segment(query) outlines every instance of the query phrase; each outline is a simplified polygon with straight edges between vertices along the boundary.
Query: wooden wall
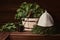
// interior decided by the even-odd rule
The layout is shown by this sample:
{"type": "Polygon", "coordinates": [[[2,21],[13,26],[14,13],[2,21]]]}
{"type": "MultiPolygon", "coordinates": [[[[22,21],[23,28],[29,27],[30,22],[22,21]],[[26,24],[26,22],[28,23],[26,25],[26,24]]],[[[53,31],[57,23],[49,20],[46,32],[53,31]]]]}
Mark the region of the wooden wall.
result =
{"type": "Polygon", "coordinates": [[[53,16],[55,23],[55,24],[57,27],[58,32],[59,32],[60,26],[60,4],[59,6],[60,2],[59,0],[0,0],[0,24],[2,24],[8,22],[15,22],[14,16],[16,12],[16,10],[20,5],[21,3],[25,1],[29,2],[33,2],[31,3],[36,2],[41,6],[41,7],[47,9],[49,13],[53,16]]]}

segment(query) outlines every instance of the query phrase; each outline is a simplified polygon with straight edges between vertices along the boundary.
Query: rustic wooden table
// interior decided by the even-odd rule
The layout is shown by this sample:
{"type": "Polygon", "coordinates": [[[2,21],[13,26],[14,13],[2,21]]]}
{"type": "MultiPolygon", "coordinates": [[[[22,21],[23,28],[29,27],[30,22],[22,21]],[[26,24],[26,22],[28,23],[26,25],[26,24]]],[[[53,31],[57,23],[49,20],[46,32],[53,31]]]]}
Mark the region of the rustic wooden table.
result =
{"type": "Polygon", "coordinates": [[[8,40],[60,40],[60,35],[59,34],[53,35],[46,35],[34,34],[30,32],[9,32],[11,33],[5,32],[0,32],[0,40],[7,40],[8,37],[10,38],[8,40]]]}
{"type": "Polygon", "coordinates": [[[60,35],[56,34],[58,35],[46,35],[34,34],[30,32],[11,32],[10,36],[10,40],[60,40],[60,35]]]}

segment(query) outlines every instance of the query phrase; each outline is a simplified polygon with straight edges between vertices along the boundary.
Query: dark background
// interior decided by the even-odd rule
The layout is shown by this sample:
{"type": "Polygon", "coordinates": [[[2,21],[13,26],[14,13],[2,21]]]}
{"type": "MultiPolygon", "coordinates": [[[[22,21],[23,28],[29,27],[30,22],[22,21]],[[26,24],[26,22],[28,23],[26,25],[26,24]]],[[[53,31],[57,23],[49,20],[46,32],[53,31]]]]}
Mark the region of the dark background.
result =
{"type": "Polygon", "coordinates": [[[56,28],[57,28],[57,32],[59,33],[60,27],[60,1],[58,0],[0,0],[0,25],[1,25],[7,22],[15,22],[16,20],[14,18],[15,12],[16,14],[16,9],[19,7],[22,2],[27,1],[25,2],[30,2],[34,3],[34,2],[38,3],[41,7],[48,10],[48,11],[52,16],[54,20],[56,28]]]}

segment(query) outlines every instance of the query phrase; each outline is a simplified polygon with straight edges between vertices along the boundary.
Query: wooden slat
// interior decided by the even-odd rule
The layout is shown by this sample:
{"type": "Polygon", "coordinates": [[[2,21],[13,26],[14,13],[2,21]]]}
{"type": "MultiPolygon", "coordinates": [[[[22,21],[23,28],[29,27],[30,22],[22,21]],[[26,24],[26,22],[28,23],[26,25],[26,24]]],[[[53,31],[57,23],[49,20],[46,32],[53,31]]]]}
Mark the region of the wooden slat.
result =
{"type": "Polygon", "coordinates": [[[46,35],[34,34],[30,32],[11,32],[10,35],[10,40],[60,40],[60,34],[50,35],[46,35]]]}
{"type": "Polygon", "coordinates": [[[9,35],[9,33],[7,32],[1,32],[0,36],[0,40],[5,40],[9,35]]]}

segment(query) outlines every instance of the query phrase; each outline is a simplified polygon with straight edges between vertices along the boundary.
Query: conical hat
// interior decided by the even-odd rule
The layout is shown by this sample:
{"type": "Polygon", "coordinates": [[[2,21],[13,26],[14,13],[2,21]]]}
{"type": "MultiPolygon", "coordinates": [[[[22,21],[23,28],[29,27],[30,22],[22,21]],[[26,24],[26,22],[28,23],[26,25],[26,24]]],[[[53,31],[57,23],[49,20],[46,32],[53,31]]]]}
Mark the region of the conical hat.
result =
{"type": "Polygon", "coordinates": [[[52,17],[46,10],[40,17],[37,25],[40,26],[45,27],[49,27],[53,26],[53,24],[54,22],[52,17]]]}

